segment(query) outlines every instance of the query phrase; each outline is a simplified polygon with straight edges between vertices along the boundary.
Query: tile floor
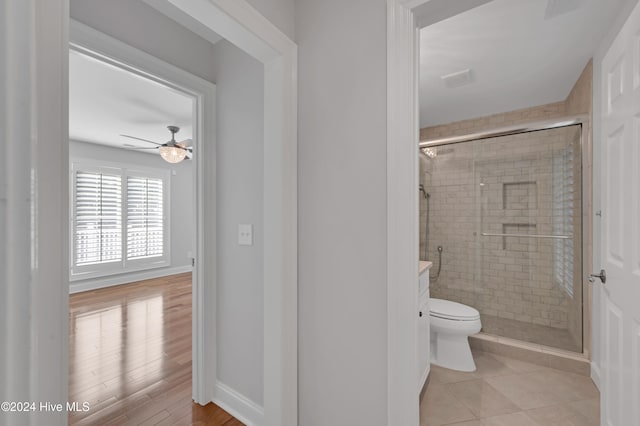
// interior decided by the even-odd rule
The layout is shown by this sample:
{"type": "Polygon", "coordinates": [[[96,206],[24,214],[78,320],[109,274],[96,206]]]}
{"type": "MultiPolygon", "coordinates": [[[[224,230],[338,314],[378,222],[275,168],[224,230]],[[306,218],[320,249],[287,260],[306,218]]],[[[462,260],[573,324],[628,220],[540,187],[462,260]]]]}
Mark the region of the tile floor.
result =
{"type": "Polygon", "coordinates": [[[571,426],[599,426],[599,392],[590,378],[483,352],[474,352],[477,369],[474,373],[457,372],[432,365],[429,385],[420,405],[420,426],[550,426],[554,425],[571,426]]]}

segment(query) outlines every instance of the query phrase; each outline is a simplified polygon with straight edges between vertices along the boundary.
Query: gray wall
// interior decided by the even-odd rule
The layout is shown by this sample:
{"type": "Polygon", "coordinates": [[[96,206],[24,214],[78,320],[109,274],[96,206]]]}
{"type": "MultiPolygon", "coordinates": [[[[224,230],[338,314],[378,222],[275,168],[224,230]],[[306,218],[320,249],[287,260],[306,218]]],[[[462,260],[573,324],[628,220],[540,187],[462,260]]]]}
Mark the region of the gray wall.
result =
{"type": "Polygon", "coordinates": [[[215,81],[215,76],[213,72],[213,45],[139,0],[70,0],[70,12],[71,18],[76,20],[134,47],[209,81],[215,81]]]}
{"type": "Polygon", "coordinates": [[[217,310],[218,331],[217,338],[218,368],[218,379],[261,406],[263,402],[263,208],[263,69],[261,64],[228,42],[223,40],[215,45],[218,108],[217,115],[217,266],[218,301],[217,310]],[[254,246],[239,246],[237,226],[241,224],[253,224],[254,246]]]}
{"type": "MultiPolygon", "coordinates": [[[[194,214],[193,173],[194,169],[191,161],[186,161],[170,166],[158,155],[145,154],[129,150],[113,148],[97,144],[74,141],[70,141],[69,152],[71,161],[78,158],[83,159],[93,159],[110,162],[135,165],[152,168],[163,169],[169,168],[176,173],[170,177],[170,225],[171,261],[170,268],[190,266],[191,261],[186,253],[194,250],[193,234],[194,236],[193,221],[194,214]]],[[[93,280],[82,280],[72,282],[71,286],[89,282],[93,280]]]]}
{"type": "Polygon", "coordinates": [[[294,20],[295,0],[247,0],[250,4],[284,33],[290,38],[295,41],[295,25],[294,20]]]}
{"type": "Polygon", "coordinates": [[[321,425],[387,425],[387,414],[386,179],[386,2],[382,0],[297,0],[296,5],[296,40],[299,46],[299,402],[299,424],[306,426],[321,425]]]}
{"type": "MultiPolygon", "coordinates": [[[[263,350],[264,346],[263,317],[263,170],[263,104],[264,78],[262,65],[228,42],[220,41],[214,47],[213,81],[217,84],[217,182],[218,305],[217,309],[218,379],[259,405],[263,405],[263,350]],[[254,246],[237,246],[237,226],[240,222],[253,224],[254,246]]],[[[294,33],[294,0],[248,0],[253,6],[283,32],[293,39],[294,33]]]]}

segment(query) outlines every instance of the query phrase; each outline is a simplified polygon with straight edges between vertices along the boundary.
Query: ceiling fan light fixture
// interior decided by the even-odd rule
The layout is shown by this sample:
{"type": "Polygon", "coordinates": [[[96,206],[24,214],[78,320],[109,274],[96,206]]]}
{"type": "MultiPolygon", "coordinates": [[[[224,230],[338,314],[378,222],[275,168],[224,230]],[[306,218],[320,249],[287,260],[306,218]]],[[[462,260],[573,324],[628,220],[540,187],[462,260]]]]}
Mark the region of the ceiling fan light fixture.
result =
{"type": "Polygon", "coordinates": [[[159,150],[161,157],[166,161],[173,164],[178,163],[184,160],[186,156],[186,150],[182,148],[175,146],[160,146],[159,150]]]}

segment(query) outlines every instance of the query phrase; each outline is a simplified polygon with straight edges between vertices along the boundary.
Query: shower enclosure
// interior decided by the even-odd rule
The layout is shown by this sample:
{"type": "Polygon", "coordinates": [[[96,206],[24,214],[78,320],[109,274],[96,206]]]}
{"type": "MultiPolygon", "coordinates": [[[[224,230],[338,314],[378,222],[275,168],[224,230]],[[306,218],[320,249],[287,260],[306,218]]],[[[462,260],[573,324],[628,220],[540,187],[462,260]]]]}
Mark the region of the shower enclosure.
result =
{"type": "Polygon", "coordinates": [[[420,182],[430,197],[420,197],[420,252],[434,262],[442,261],[439,279],[431,285],[431,296],[467,304],[479,310],[484,333],[579,353],[583,351],[582,224],[582,175],[581,124],[555,124],[551,129],[540,126],[502,136],[478,135],[448,143],[446,139],[430,144],[426,155],[420,155],[420,182]]]}

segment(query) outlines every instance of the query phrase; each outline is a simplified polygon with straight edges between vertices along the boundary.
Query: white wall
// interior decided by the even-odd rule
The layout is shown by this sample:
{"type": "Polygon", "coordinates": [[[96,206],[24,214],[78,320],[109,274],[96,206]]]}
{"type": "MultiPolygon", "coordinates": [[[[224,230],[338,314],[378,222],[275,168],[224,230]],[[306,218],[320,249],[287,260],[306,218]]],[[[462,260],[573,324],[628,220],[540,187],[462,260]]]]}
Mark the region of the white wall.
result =
{"type": "Polygon", "coordinates": [[[263,68],[261,64],[225,40],[215,44],[217,95],[217,240],[218,265],[217,280],[218,290],[217,325],[218,380],[239,392],[259,405],[263,404],[263,192],[263,68]],[[253,224],[254,246],[238,246],[238,224],[253,224]]]}
{"type": "Polygon", "coordinates": [[[387,425],[387,392],[386,191],[386,2],[382,0],[297,0],[296,5],[296,40],[299,46],[299,395],[299,424],[306,426],[321,425],[387,425]]]}
{"type": "Polygon", "coordinates": [[[73,281],[70,285],[70,292],[79,291],[112,283],[126,283],[138,280],[150,274],[157,275],[175,273],[178,267],[182,270],[190,270],[191,260],[186,254],[194,251],[195,245],[193,240],[194,232],[193,220],[194,216],[193,163],[187,160],[177,164],[169,165],[158,155],[145,154],[130,150],[120,149],[89,143],[70,141],[70,160],[79,159],[95,159],[110,162],[129,164],[152,168],[163,169],[168,168],[174,172],[170,178],[170,246],[171,262],[168,267],[151,270],[138,273],[123,274],[102,278],[73,281]]]}
{"type": "Polygon", "coordinates": [[[108,35],[202,78],[209,81],[214,81],[213,67],[212,60],[213,45],[146,4],[139,0],[70,0],[70,10],[72,18],[108,35]]]}
{"type": "Polygon", "coordinates": [[[250,4],[277,27],[290,38],[295,41],[295,29],[294,20],[295,0],[247,0],[250,4]]]}
{"type": "MultiPolygon", "coordinates": [[[[7,338],[9,323],[8,307],[9,301],[9,292],[6,283],[8,276],[8,226],[9,222],[8,207],[8,184],[10,176],[6,156],[0,159],[0,181],[4,183],[0,184],[0,243],[0,282],[0,329],[0,344],[4,347],[8,342],[7,338]]],[[[0,46],[0,56],[2,63],[0,67],[0,95],[3,99],[7,99],[10,88],[16,83],[8,79],[9,71],[7,65],[9,61],[9,43],[3,42],[0,46]]],[[[3,151],[9,149],[8,137],[9,133],[9,101],[5,100],[0,105],[0,127],[3,137],[0,143],[3,151]]],[[[8,376],[6,367],[0,367],[0,399],[7,400],[8,392],[8,376]]],[[[9,14],[3,9],[0,18],[0,33],[3,40],[7,37],[9,22],[9,14]]],[[[0,356],[0,366],[8,366],[9,351],[1,351],[0,356]]],[[[7,7],[2,2],[2,8],[7,7]]]]}
{"type": "MultiPolygon", "coordinates": [[[[66,274],[66,195],[67,127],[68,117],[66,103],[68,80],[65,39],[67,23],[65,19],[66,3],[60,0],[1,0],[0,8],[0,66],[3,70],[0,84],[2,149],[3,155],[0,161],[0,240],[2,261],[0,271],[0,296],[3,300],[0,324],[0,401],[48,401],[54,404],[66,402],[68,393],[68,354],[68,313],[62,308],[68,305],[66,274]]],[[[19,424],[67,425],[66,413],[43,412],[0,414],[0,425],[19,424]]]]}

